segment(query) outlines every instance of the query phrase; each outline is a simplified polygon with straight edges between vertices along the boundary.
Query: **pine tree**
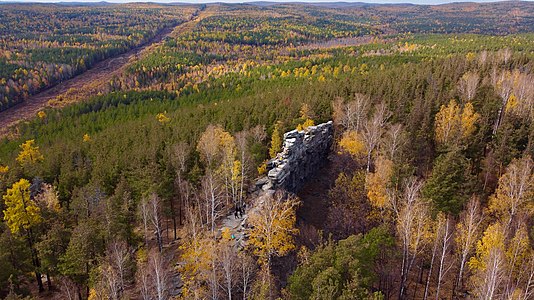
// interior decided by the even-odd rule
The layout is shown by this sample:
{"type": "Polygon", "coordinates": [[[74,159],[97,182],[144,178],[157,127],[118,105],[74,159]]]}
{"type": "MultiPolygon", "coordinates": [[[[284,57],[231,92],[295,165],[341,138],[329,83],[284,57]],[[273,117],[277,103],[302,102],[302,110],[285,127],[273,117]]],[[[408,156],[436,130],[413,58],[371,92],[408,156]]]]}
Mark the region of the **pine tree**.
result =
{"type": "Polygon", "coordinates": [[[425,185],[422,192],[426,198],[431,200],[436,207],[441,211],[455,214],[459,213],[470,195],[472,177],[469,173],[470,167],[469,163],[460,151],[452,151],[439,156],[436,160],[432,172],[425,185]]]}

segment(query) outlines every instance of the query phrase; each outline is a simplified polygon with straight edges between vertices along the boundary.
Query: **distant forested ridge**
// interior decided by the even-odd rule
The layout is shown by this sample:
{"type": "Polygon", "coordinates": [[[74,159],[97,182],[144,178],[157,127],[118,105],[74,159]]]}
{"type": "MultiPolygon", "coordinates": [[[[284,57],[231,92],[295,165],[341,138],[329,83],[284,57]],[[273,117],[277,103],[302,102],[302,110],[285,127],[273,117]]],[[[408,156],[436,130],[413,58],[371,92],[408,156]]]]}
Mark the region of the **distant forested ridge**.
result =
{"type": "Polygon", "coordinates": [[[32,95],[83,72],[98,62],[122,53],[149,40],[164,28],[181,23],[189,18],[195,9],[188,7],[164,7],[155,5],[137,6],[126,5],[84,6],[45,5],[35,4],[0,4],[0,111],[20,102],[32,95]]]}

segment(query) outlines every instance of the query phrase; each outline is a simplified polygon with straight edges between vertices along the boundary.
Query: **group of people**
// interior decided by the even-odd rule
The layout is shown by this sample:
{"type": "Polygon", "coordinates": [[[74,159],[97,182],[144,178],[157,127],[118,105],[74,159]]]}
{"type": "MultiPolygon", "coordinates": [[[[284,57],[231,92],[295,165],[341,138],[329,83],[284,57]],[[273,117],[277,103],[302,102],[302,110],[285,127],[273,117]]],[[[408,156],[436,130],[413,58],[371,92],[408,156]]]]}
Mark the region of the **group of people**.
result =
{"type": "Polygon", "coordinates": [[[240,218],[242,218],[245,213],[245,210],[246,204],[242,203],[244,204],[241,206],[237,205],[235,206],[235,210],[234,215],[235,219],[240,218]]]}

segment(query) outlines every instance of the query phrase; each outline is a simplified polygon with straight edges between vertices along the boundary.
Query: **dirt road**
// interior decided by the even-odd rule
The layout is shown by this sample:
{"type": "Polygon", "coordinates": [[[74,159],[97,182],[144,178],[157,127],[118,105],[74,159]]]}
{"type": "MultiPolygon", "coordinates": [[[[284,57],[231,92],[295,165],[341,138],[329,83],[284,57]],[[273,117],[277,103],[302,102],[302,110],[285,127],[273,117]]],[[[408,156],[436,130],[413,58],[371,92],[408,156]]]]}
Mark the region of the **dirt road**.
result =
{"type": "MultiPolygon", "coordinates": [[[[130,60],[134,60],[150,49],[154,45],[159,43],[166,37],[193,28],[201,17],[197,17],[189,21],[181,24],[175,27],[168,27],[162,30],[154,37],[149,41],[120,55],[99,62],[87,71],[46,90],[30,97],[25,101],[0,113],[0,137],[7,135],[10,131],[10,127],[36,116],[37,112],[50,105],[49,100],[55,99],[59,97],[65,98],[64,105],[72,103],[72,99],[83,99],[90,95],[92,91],[96,91],[103,87],[116,75],[120,75],[130,60]]],[[[59,106],[63,106],[60,102],[59,106]]]]}

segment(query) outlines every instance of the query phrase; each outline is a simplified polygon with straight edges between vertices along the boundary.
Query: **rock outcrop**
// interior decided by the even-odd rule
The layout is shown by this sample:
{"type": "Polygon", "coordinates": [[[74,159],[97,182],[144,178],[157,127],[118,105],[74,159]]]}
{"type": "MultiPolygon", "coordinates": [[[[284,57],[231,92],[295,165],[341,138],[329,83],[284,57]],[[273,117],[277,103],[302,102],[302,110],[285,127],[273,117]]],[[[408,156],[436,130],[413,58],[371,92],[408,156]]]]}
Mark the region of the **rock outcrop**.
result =
{"type": "Polygon", "coordinates": [[[268,171],[267,176],[260,178],[250,190],[251,196],[246,210],[243,216],[235,217],[232,210],[221,222],[219,228],[219,235],[223,228],[228,228],[235,241],[236,248],[240,249],[245,247],[249,229],[248,220],[249,215],[254,214],[259,208],[266,197],[273,197],[275,190],[281,189],[293,193],[303,186],[305,180],[321,166],[329,153],[333,138],[333,124],[332,121],[314,126],[310,126],[306,130],[302,131],[293,130],[284,134],[283,145],[282,151],[273,159],[267,163],[268,171]]]}
{"type": "Polygon", "coordinates": [[[283,145],[282,151],[274,158],[267,163],[267,177],[261,178],[255,185],[262,190],[283,189],[289,192],[297,192],[302,186],[307,178],[319,168],[324,162],[330,150],[333,138],[333,123],[331,121],[314,126],[311,126],[302,131],[293,130],[284,134],[283,145]]]}

